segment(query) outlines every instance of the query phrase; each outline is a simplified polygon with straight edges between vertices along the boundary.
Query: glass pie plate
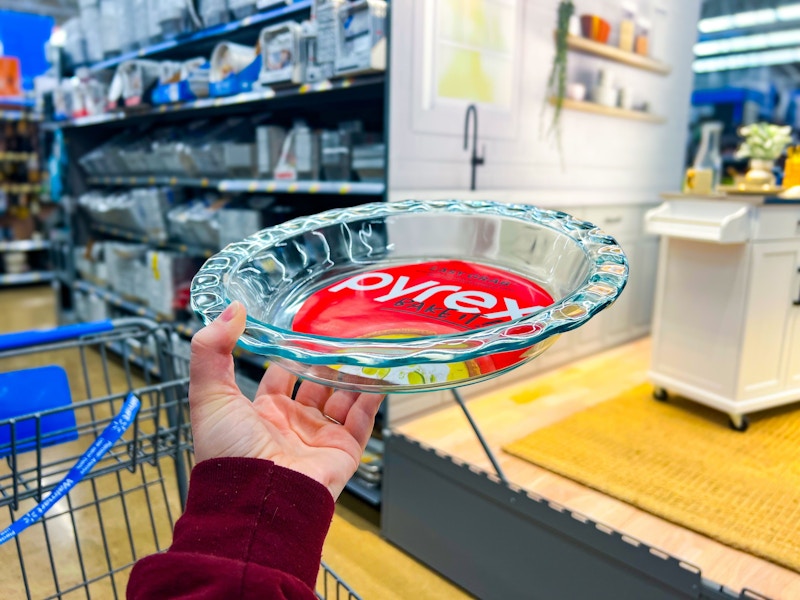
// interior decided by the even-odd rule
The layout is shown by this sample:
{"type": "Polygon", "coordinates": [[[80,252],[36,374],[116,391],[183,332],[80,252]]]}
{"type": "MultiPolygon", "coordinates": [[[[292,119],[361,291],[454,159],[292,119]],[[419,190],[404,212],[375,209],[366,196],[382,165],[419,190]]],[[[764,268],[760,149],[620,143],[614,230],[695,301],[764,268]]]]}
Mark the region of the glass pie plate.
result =
{"type": "Polygon", "coordinates": [[[236,299],[247,308],[247,326],[237,345],[267,358],[301,377],[342,389],[391,393],[444,389],[470,384],[500,375],[537,357],[555,342],[559,334],[577,328],[615,301],[627,283],[628,260],[615,240],[591,224],[574,219],[567,214],[526,205],[511,205],[482,201],[409,201],[378,203],[328,211],[268,228],[229,246],[207,261],[192,281],[191,305],[207,325],[236,299]]]}

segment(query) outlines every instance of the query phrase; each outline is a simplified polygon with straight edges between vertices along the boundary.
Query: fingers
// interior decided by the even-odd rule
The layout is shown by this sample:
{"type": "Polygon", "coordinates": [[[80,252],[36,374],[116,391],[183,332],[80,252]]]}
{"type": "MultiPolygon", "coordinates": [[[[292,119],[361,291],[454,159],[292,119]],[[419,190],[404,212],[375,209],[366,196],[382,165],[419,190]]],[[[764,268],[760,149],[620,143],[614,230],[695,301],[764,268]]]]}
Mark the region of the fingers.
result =
{"type": "Polygon", "coordinates": [[[278,394],[291,397],[295,385],[297,381],[297,377],[276,364],[272,362],[263,376],[258,388],[256,397],[266,394],[278,394]]]}
{"type": "Polygon", "coordinates": [[[193,336],[191,347],[190,376],[190,402],[193,407],[215,398],[222,394],[239,393],[235,380],[232,352],[239,337],[245,329],[246,311],[240,302],[232,302],[218,318],[193,336]]]}
{"type": "MultiPolygon", "coordinates": [[[[322,410],[326,403],[334,392],[332,388],[315,382],[306,380],[302,382],[295,397],[296,401],[301,404],[322,410]]],[[[335,418],[337,418],[333,415],[328,415],[335,418]]]]}
{"type": "Polygon", "coordinates": [[[341,421],[351,434],[358,442],[363,450],[365,448],[373,429],[376,416],[381,403],[385,397],[383,394],[372,394],[364,393],[357,396],[356,400],[350,408],[344,421],[341,421]]]}

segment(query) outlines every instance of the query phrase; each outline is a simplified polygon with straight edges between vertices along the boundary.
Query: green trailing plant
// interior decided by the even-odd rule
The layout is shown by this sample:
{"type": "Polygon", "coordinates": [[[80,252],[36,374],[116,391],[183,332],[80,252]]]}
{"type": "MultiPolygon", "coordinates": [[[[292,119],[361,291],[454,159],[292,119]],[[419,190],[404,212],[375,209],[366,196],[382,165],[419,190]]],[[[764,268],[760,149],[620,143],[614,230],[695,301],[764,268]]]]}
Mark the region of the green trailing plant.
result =
{"type": "Polygon", "coordinates": [[[553,99],[554,108],[552,120],[548,131],[554,133],[560,150],[561,149],[560,118],[564,99],[566,95],[567,77],[567,40],[570,20],[574,12],[574,5],[572,0],[561,0],[558,6],[558,13],[555,40],[555,53],[547,85],[547,91],[545,99],[545,105],[549,98],[553,99]]]}
{"type": "Polygon", "coordinates": [[[780,157],[788,144],[792,141],[791,126],[780,126],[764,122],[760,122],[751,125],[743,126],[739,130],[739,135],[745,139],[736,151],[735,158],[747,158],[773,161],[780,157]]]}

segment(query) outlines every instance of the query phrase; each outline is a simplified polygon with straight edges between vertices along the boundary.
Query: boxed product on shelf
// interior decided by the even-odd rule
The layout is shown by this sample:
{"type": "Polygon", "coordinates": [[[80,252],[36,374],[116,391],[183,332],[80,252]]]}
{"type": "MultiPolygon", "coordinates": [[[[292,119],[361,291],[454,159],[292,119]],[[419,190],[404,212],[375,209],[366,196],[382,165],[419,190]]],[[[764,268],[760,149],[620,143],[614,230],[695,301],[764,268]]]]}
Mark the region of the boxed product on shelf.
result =
{"type": "Polygon", "coordinates": [[[261,125],[256,128],[257,177],[273,178],[275,169],[280,158],[284,141],[286,137],[286,130],[282,127],[274,125],[261,125]]]}
{"type": "Polygon", "coordinates": [[[149,247],[145,244],[137,244],[118,242],[106,242],[104,255],[108,274],[109,287],[123,297],[136,301],[146,301],[148,292],[146,284],[149,276],[146,258],[149,247]]]}
{"type": "Polygon", "coordinates": [[[219,213],[226,202],[209,198],[207,199],[197,199],[185,204],[177,206],[167,213],[167,220],[169,224],[170,233],[173,238],[188,244],[208,248],[218,248],[220,244],[219,213]]]}
{"type": "Polygon", "coordinates": [[[226,23],[230,21],[230,14],[227,0],[198,0],[198,10],[199,16],[203,23],[204,27],[210,27],[221,24],[226,23]]]}
{"type": "Polygon", "coordinates": [[[312,4],[312,17],[310,21],[303,22],[300,44],[301,65],[303,70],[302,80],[308,82],[320,81],[331,78],[334,74],[334,68],[336,56],[336,35],[337,21],[336,14],[338,3],[334,0],[315,0],[312,4]]]}
{"type": "Polygon", "coordinates": [[[160,70],[159,85],[153,90],[151,99],[154,104],[163,104],[188,101],[209,96],[209,88],[210,63],[205,58],[195,58],[182,62],[162,61],[160,70]]]}
{"type": "Polygon", "coordinates": [[[176,192],[171,188],[139,188],[119,193],[108,194],[97,192],[90,192],[79,197],[79,205],[85,208],[93,220],[100,224],[140,233],[151,240],[162,242],[168,239],[167,225],[165,215],[169,207],[176,202],[176,192]]]}
{"type": "Polygon", "coordinates": [[[351,169],[351,149],[349,143],[349,137],[346,133],[339,131],[323,131],[321,134],[321,159],[322,173],[325,180],[332,181],[349,181],[351,169]]]}
{"type": "Polygon", "coordinates": [[[259,231],[267,225],[264,218],[265,209],[274,207],[275,199],[269,196],[253,196],[249,194],[228,203],[225,208],[219,211],[219,242],[220,248],[239,241],[259,231]]]}
{"type": "Polygon", "coordinates": [[[283,145],[281,155],[275,169],[275,179],[288,180],[312,180],[319,179],[320,163],[319,134],[311,129],[304,121],[298,119],[288,134],[283,145]]]}
{"type": "Polygon", "coordinates": [[[121,62],[117,69],[117,74],[121,83],[120,97],[109,97],[111,103],[121,99],[126,106],[134,106],[149,102],[149,94],[158,82],[160,71],[160,65],[157,61],[138,59],[121,62]]]}
{"type": "Polygon", "coordinates": [[[351,3],[346,3],[338,7],[337,12],[335,73],[340,76],[378,71],[384,71],[386,67],[386,23],[387,5],[384,0],[358,0],[351,3]]]}
{"type": "Polygon", "coordinates": [[[102,321],[111,318],[109,307],[106,301],[98,296],[81,290],[76,290],[74,296],[76,314],[79,320],[87,322],[102,321]]]}
{"type": "Polygon", "coordinates": [[[99,0],[100,24],[99,30],[101,35],[104,57],[109,58],[119,55],[122,51],[123,46],[127,44],[127,39],[128,31],[125,20],[125,2],[118,0],[99,0]]]}
{"type": "Polygon", "coordinates": [[[143,288],[146,292],[146,301],[148,306],[159,314],[174,319],[176,310],[183,310],[188,306],[190,282],[203,263],[197,259],[183,254],[165,250],[150,250],[146,253],[145,262],[148,267],[145,271],[143,288]]]}
{"type": "Polygon", "coordinates": [[[100,7],[98,0],[80,0],[79,4],[81,28],[83,35],[86,61],[90,63],[100,62],[103,58],[104,50],[102,32],[100,7]]]}
{"type": "Polygon", "coordinates": [[[106,242],[95,241],[87,246],[78,246],[73,249],[73,260],[76,271],[82,279],[101,287],[109,285],[107,266],[105,260],[106,242]]]}
{"type": "Polygon", "coordinates": [[[187,146],[191,149],[190,154],[196,165],[197,172],[204,176],[215,177],[252,177],[255,172],[255,163],[254,126],[253,120],[239,117],[232,117],[205,130],[194,140],[188,142],[187,146]]]}
{"type": "Polygon", "coordinates": [[[197,14],[192,0],[159,0],[157,4],[159,13],[158,19],[160,32],[160,36],[167,40],[171,40],[182,34],[198,29],[202,26],[199,16],[197,14]]]}
{"type": "Polygon", "coordinates": [[[228,6],[234,18],[238,20],[246,17],[257,12],[258,9],[256,0],[228,0],[228,6]]]}
{"type": "MultiPolygon", "coordinates": [[[[248,89],[240,79],[240,75],[246,70],[255,69],[257,56],[256,47],[228,42],[220,42],[213,50],[210,61],[210,96],[226,96],[239,93],[248,89]]],[[[256,70],[252,78],[255,81],[258,77],[258,70],[256,70]]],[[[249,87],[253,87],[251,81],[249,87]]]]}
{"type": "Polygon", "coordinates": [[[359,181],[366,182],[382,182],[385,180],[386,158],[386,147],[384,143],[366,143],[368,144],[357,145],[353,147],[353,158],[352,167],[358,177],[359,181]]]}
{"type": "Polygon", "coordinates": [[[262,60],[259,81],[262,85],[273,86],[282,84],[301,83],[300,41],[301,35],[301,26],[297,23],[289,21],[264,28],[259,35],[259,43],[262,60]]]}

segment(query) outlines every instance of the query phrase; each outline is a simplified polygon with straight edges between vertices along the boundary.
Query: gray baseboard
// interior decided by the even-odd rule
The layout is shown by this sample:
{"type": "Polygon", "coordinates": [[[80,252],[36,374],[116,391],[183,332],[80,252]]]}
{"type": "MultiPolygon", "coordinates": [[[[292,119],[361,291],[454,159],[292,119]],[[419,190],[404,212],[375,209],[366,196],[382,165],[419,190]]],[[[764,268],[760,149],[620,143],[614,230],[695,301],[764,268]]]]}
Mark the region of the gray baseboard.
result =
{"type": "Polygon", "coordinates": [[[383,536],[480,599],[606,599],[621,600],[703,598],[711,600],[730,600],[734,598],[765,599],[762,595],[746,590],[739,592],[723,588],[703,578],[698,568],[585,517],[513,486],[504,485],[494,476],[433,450],[403,436],[387,432],[381,517],[383,536]]]}

